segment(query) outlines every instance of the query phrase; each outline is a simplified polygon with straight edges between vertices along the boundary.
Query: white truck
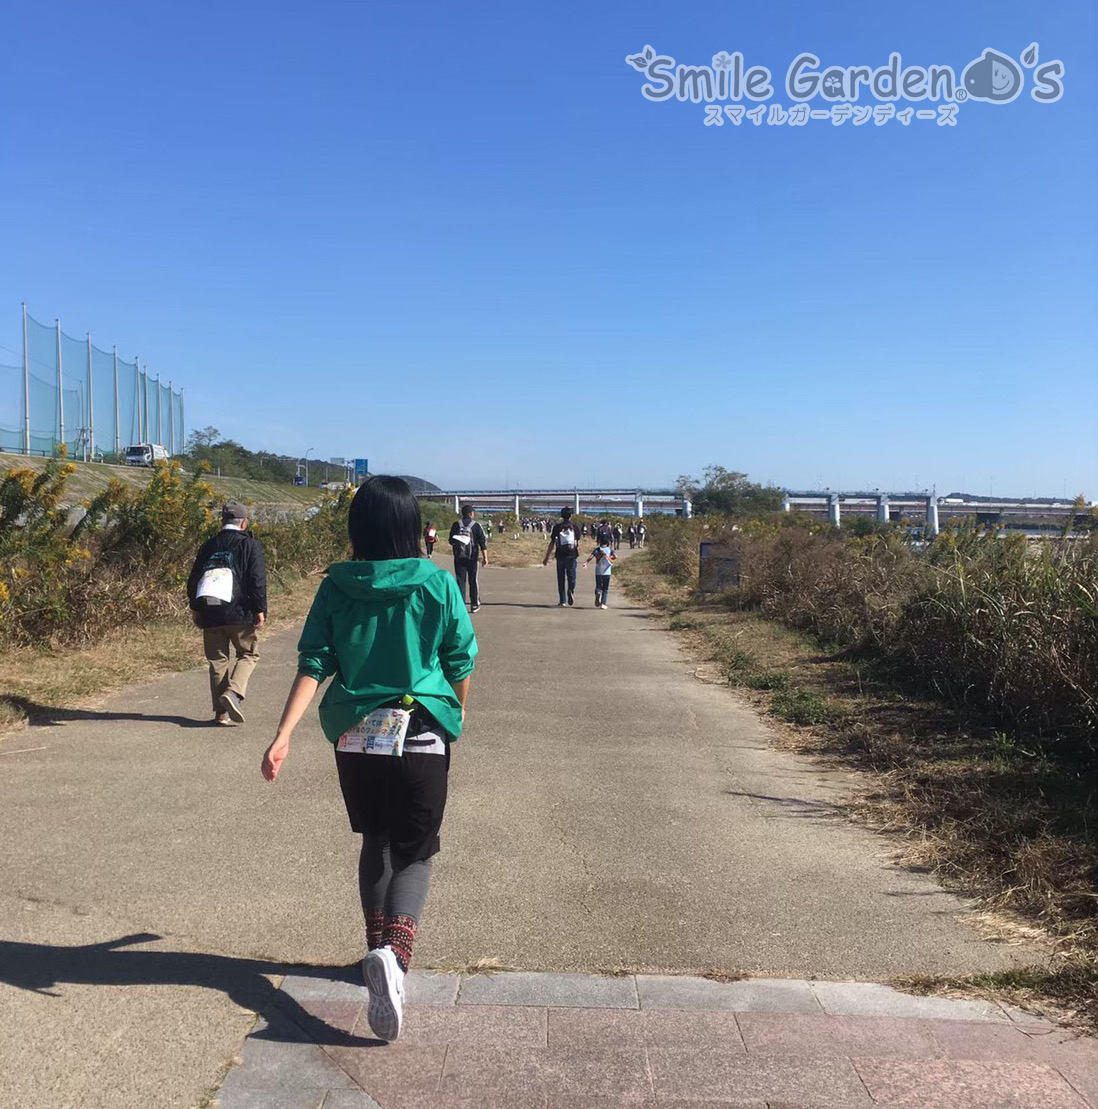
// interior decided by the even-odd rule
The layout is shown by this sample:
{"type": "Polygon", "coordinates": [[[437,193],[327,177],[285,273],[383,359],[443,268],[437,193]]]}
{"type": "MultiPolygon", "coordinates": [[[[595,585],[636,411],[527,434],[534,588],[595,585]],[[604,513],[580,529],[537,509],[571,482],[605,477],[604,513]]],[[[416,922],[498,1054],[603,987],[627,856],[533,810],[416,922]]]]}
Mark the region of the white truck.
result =
{"type": "Polygon", "coordinates": [[[167,450],[160,444],[143,443],[131,445],[126,449],[124,459],[126,465],[151,467],[158,461],[167,461],[169,457],[167,450]]]}

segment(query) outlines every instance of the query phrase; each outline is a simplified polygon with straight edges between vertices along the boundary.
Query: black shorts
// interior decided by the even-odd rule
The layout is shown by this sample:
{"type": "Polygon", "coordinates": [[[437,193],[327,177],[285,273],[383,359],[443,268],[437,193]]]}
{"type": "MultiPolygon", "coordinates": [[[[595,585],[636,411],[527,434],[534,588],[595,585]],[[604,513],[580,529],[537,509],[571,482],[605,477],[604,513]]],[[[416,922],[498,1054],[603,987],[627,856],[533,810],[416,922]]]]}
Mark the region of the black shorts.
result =
{"type": "Polygon", "coordinates": [[[424,754],[416,751],[416,745],[425,745],[434,734],[442,735],[441,730],[413,735],[411,728],[400,758],[335,751],[338,776],[352,830],[356,833],[387,837],[392,854],[406,863],[430,858],[440,850],[439,834],[446,804],[451,745],[446,743],[444,754],[424,754]]]}

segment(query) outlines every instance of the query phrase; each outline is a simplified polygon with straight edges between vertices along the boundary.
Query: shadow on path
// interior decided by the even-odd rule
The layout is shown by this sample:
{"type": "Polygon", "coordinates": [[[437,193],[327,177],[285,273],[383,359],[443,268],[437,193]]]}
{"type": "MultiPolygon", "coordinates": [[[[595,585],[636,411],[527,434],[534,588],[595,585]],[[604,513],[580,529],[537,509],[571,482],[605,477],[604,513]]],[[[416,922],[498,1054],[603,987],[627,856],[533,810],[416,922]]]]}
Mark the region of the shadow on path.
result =
{"type": "Polygon", "coordinates": [[[78,721],[123,721],[128,720],[167,723],[183,728],[211,728],[216,726],[211,717],[198,719],[168,714],[150,714],[134,712],[102,711],[79,708],[66,708],[43,705],[20,696],[0,694],[0,705],[5,705],[26,717],[30,726],[49,726],[78,721]]]}
{"type": "Polygon", "coordinates": [[[722,791],[727,796],[741,797],[753,801],[762,801],[776,805],[783,811],[795,817],[803,817],[829,821],[838,819],[840,815],[840,807],[834,804],[791,797],[782,797],[737,790],[727,789],[722,791]]]}
{"type": "Polygon", "coordinates": [[[507,607],[527,609],[554,608],[558,607],[556,603],[529,603],[481,601],[481,608],[494,607],[507,607]]]}
{"type": "Polygon", "coordinates": [[[136,933],[98,944],[67,946],[26,943],[0,940],[0,981],[44,996],[62,998],[56,987],[61,984],[80,984],[104,986],[149,985],[195,986],[224,992],[237,1006],[260,1013],[268,1024],[255,1038],[338,1046],[378,1046],[383,1041],[355,1036],[336,1029],[316,1017],[266,979],[266,975],[283,976],[292,972],[330,981],[358,983],[358,964],[348,967],[302,967],[270,961],[178,951],[118,950],[162,938],[154,933],[136,933]]]}

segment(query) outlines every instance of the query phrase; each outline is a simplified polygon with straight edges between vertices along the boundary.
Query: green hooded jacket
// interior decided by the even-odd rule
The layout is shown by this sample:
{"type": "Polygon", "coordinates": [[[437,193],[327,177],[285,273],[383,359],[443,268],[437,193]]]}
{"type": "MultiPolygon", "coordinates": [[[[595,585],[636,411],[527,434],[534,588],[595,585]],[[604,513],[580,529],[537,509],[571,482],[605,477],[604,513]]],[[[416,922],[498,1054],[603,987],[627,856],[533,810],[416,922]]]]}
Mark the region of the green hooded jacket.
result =
{"type": "Polygon", "coordinates": [[[375,708],[409,694],[433,715],[452,741],[461,734],[461,706],[450,685],[470,675],[478,649],[471,621],[454,577],[424,557],[375,561],[348,561],[331,565],[311,607],[298,646],[298,672],[322,681],[335,675],[320,704],[319,715],[326,738],[334,744],[340,736],[375,708]]]}

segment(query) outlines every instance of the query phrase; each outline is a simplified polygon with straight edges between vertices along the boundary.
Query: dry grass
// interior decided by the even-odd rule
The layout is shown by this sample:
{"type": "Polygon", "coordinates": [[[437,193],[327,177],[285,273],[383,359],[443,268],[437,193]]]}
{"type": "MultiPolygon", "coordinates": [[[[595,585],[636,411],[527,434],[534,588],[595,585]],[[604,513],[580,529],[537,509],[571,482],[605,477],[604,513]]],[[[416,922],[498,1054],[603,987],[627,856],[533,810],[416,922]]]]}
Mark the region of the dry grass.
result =
{"type": "MultiPolygon", "coordinates": [[[[501,536],[497,534],[489,541],[489,574],[492,565],[507,568],[524,568],[540,566],[548,543],[548,537],[537,533],[518,533],[517,539],[513,531],[501,536]]],[[[436,548],[436,560],[438,556],[436,548]]]]}
{"type": "Polygon", "coordinates": [[[931,871],[948,886],[976,896],[1000,931],[1038,929],[1053,950],[1048,963],[1004,974],[935,981],[919,979],[919,988],[995,996],[1023,1006],[1051,1003],[1098,1026],[1098,797],[1092,781],[974,718],[899,686],[877,667],[750,612],[732,609],[718,598],[703,597],[657,573],[647,552],[623,565],[618,580],[632,597],[664,613],[686,648],[699,662],[699,679],[736,687],[737,696],[763,712],[774,713],[792,693],[827,708],[824,720],[805,726],[776,723],[773,742],[862,773],[860,790],[850,816],[897,838],[902,863],[931,871]]]}
{"type": "Polygon", "coordinates": [[[480,975],[489,975],[497,973],[505,973],[517,969],[505,963],[497,957],[482,957],[471,962],[463,962],[455,960],[445,960],[423,969],[429,972],[433,971],[438,973],[459,974],[467,976],[480,975]]]}
{"type": "MultiPolygon", "coordinates": [[[[6,647],[0,666],[0,752],[12,733],[32,719],[47,721],[56,710],[93,707],[112,691],[162,675],[204,665],[200,635],[186,616],[111,631],[91,647],[53,651],[6,647]]],[[[272,582],[270,602],[273,614],[268,626],[272,632],[293,624],[305,615],[316,591],[319,578],[289,577],[280,583],[272,582]]]]}

